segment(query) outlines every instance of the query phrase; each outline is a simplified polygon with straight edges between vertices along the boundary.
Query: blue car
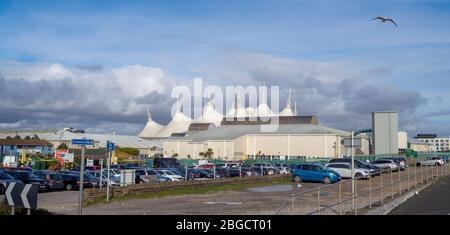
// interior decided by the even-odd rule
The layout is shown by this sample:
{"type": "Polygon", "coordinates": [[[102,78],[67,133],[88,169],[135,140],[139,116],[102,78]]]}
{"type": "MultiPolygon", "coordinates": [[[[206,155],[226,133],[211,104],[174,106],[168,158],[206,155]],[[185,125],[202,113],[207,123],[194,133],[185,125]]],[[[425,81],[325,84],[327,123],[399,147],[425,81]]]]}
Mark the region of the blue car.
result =
{"type": "Polygon", "coordinates": [[[295,182],[307,181],[322,182],[326,184],[334,183],[339,181],[341,179],[340,175],[336,172],[328,168],[318,164],[307,163],[305,164],[300,164],[295,166],[292,170],[292,177],[295,182]]]}

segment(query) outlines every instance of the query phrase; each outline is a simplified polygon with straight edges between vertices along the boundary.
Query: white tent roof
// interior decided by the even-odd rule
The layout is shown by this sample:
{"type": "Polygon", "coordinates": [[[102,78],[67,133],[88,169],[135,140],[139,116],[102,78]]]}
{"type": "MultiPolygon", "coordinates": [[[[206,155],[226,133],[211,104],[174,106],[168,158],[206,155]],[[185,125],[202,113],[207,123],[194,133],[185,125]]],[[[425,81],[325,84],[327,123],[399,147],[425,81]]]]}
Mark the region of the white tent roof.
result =
{"type": "Polygon", "coordinates": [[[203,114],[202,115],[199,119],[199,121],[204,122],[214,123],[216,126],[220,126],[223,118],[223,115],[217,111],[216,110],[211,102],[209,100],[205,106],[203,110],[203,114]]]}
{"type": "Polygon", "coordinates": [[[262,116],[275,116],[275,115],[270,108],[266,103],[261,103],[257,108],[255,114],[256,114],[261,117],[262,116]]]}
{"type": "Polygon", "coordinates": [[[288,99],[286,105],[286,107],[280,112],[279,116],[295,116],[294,112],[291,107],[291,89],[289,89],[289,94],[288,99]]]}
{"type": "Polygon", "coordinates": [[[144,128],[138,135],[138,137],[144,138],[148,138],[155,137],[155,136],[164,126],[157,123],[152,120],[150,112],[148,108],[147,107],[147,112],[148,120],[144,128]]]}
{"type": "Polygon", "coordinates": [[[170,137],[173,133],[179,133],[183,132],[188,131],[189,125],[193,122],[191,118],[182,113],[180,109],[180,108],[179,104],[176,112],[173,116],[172,120],[164,127],[157,133],[155,137],[162,138],[170,137]]]}
{"type": "Polygon", "coordinates": [[[243,106],[241,100],[241,95],[240,93],[236,95],[235,100],[233,100],[233,104],[232,107],[227,114],[228,117],[243,117],[247,116],[247,114],[246,110],[243,106]]]}
{"type": "Polygon", "coordinates": [[[245,110],[246,116],[250,117],[255,116],[256,116],[256,112],[255,108],[251,107],[247,107],[245,110]]]}
{"type": "MultiPolygon", "coordinates": [[[[260,116],[275,116],[275,115],[267,104],[267,96],[265,88],[262,93],[261,100],[259,101],[259,105],[254,113],[254,115],[260,116]]],[[[265,87],[265,82],[263,86],[265,87]]]]}

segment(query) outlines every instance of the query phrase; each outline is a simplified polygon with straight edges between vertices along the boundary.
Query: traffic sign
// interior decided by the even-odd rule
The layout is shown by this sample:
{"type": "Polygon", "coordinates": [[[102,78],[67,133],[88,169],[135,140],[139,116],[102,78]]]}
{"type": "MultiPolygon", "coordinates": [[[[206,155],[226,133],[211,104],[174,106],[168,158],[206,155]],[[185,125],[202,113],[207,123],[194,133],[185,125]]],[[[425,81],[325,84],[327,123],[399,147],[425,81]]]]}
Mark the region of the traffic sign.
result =
{"type": "Polygon", "coordinates": [[[37,207],[37,202],[38,186],[34,184],[26,184],[15,182],[13,182],[8,185],[7,191],[6,189],[5,194],[9,205],[11,206],[30,209],[36,209],[37,207]]]}
{"type": "Polygon", "coordinates": [[[115,149],[115,144],[112,142],[107,142],[107,151],[114,151],[115,149]]]}
{"type": "MultiPolygon", "coordinates": [[[[349,138],[343,138],[341,142],[341,144],[342,144],[346,147],[352,147],[351,141],[351,137],[347,137],[349,138]]],[[[353,141],[353,147],[361,147],[362,145],[362,139],[360,138],[355,138],[354,136],[353,141]]]]}
{"type": "Polygon", "coordinates": [[[94,140],[90,139],[72,139],[72,144],[75,145],[94,145],[94,140]]]}

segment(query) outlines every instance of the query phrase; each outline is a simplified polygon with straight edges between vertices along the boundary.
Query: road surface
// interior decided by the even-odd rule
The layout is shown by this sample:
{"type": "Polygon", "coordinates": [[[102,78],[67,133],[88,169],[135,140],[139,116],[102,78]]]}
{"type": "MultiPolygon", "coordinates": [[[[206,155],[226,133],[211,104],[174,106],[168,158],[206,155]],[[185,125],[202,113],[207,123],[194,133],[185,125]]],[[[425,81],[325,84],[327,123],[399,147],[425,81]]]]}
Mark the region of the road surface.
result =
{"type": "Polygon", "coordinates": [[[429,187],[423,190],[417,195],[411,198],[393,210],[388,214],[393,215],[450,215],[450,176],[445,179],[435,183],[429,187]]]}

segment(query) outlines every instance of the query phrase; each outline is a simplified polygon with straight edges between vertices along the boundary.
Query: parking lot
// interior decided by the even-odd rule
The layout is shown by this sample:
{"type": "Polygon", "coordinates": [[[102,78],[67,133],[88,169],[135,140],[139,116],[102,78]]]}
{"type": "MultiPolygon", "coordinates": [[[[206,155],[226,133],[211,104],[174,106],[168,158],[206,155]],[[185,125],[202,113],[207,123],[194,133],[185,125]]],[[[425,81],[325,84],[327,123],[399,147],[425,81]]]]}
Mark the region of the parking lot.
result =
{"type": "MultiPolygon", "coordinates": [[[[415,159],[408,159],[406,166],[402,171],[384,170],[383,174],[369,173],[372,177],[365,177],[355,181],[355,194],[352,193],[352,179],[343,179],[331,184],[324,184],[323,178],[315,182],[303,177],[301,182],[284,182],[268,186],[250,186],[231,190],[201,192],[193,194],[180,194],[138,199],[129,196],[107,203],[95,203],[84,208],[83,214],[336,214],[357,213],[358,209],[378,205],[406,191],[431,182],[435,179],[450,173],[449,164],[437,165],[425,165],[417,166],[415,159]]],[[[290,166],[261,165],[246,167],[231,167],[215,166],[211,164],[214,169],[191,168],[154,168],[128,167],[135,172],[131,183],[144,184],[153,181],[158,184],[160,178],[165,178],[170,185],[172,181],[181,181],[186,180],[185,175],[190,180],[210,180],[234,177],[250,177],[260,175],[286,174],[290,172],[290,166]]],[[[67,183],[77,181],[76,172],[35,172],[43,178],[37,179],[31,178],[41,184],[51,182],[55,183],[55,175],[60,174],[62,179],[59,189],[51,190],[44,190],[51,192],[40,193],[38,197],[38,206],[58,214],[78,214],[78,188],[72,187],[68,190],[67,183]]],[[[87,181],[92,183],[91,187],[100,187],[98,171],[89,171],[90,177],[87,181]]],[[[18,172],[30,177],[29,170],[14,170],[18,172]]],[[[14,174],[5,169],[2,173],[21,177],[18,173],[14,174]]],[[[292,172],[295,179],[299,164],[292,172]]],[[[327,168],[323,168],[329,174],[335,172],[327,168]]],[[[314,163],[305,163],[312,166],[314,163]]],[[[120,184],[115,185],[121,188],[120,184]]]]}
{"type": "MultiPolygon", "coordinates": [[[[297,183],[293,182],[275,186],[268,186],[239,190],[190,195],[172,196],[147,199],[138,199],[115,201],[108,204],[97,204],[83,208],[83,214],[125,214],[129,215],[156,214],[275,214],[342,214],[352,212],[351,189],[351,181],[346,180],[326,186],[321,183],[305,182],[297,183]],[[342,201],[346,201],[339,206],[340,196],[342,201]],[[297,194],[294,198],[292,206],[292,194],[297,194]],[[341,187],[341,194],[338,193],[341,187]]],[[[450,173],[447,166],[419,167],[411,166],[406,171],[387,173],[365,180],[359,180],[355,181],[358,196],[355,201],[357,209],[367,207],[372,203],[373,207],[381,203],[382,198],[384,203],[392,197],[426,183],[446,174],[450,173]],[[383,184],[382,192],[380,189],[383,184]]],[[[39,194],[39,204],[52,212],[64,214],[77,214],[78,192],[59,192],[39,194]]]]}

